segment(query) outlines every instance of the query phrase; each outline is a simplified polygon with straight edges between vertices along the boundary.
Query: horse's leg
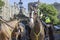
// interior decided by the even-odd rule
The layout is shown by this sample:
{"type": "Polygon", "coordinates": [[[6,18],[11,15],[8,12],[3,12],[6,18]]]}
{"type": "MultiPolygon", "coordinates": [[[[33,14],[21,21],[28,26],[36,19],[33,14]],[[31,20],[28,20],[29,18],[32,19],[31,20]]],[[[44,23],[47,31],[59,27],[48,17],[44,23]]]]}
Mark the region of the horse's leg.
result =
{"type": "Polygon", "coordinates": [[[18,40],[18,34],[16,34],[16,40],[18,40]]]}
{"type": "Polygon", "coordinates": [[[20,40],[18,38],[20,34],[20,32],[16,32],[16,38],[15,36],[16,40],[20,40]]]}

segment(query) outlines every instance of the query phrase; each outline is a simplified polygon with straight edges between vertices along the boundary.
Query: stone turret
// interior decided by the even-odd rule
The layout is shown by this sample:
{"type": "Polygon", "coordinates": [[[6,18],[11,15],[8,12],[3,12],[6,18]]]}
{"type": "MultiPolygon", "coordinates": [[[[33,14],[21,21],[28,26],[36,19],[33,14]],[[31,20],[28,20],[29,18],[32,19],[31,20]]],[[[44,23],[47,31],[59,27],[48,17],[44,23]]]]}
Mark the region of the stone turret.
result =
{"type": "Polygon", "coordinates": [[[23,8],[22,4],[23,4],[22,0],[20,0],[19,4],[20,8],[20,14],[22,14],[22,10],[23,8]]]}
{"type": "Polygon", "coordinates": [[[24,13],[24,7],[22,6],[23,4],[22,0],[20,0],[19,3],[19,8],[20,10],[18,15],[16,15],[16,18],[22,20],[27,19],[25,18],[29,18],[25,16],[24,13]]]}

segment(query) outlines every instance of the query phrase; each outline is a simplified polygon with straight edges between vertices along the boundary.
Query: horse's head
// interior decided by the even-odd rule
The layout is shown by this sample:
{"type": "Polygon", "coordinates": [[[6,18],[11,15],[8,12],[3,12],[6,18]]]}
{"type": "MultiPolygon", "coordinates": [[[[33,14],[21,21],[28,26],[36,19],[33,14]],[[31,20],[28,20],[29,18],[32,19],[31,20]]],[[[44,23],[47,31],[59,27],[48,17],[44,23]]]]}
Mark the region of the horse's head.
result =
{"type": "Polygon", "coordinates": [[[21,32],[24,32],[25,28],[25,25],[23,23],[19,23],[19,27],[21,30],[21,32]]]}
{"type": "Polygon", "coordinates": [[[19,22],[18,22],[15,28],[15,31],[16,29],[18,33],[20,33],[24,32],[25,28],[25,25],[19,22]]]}
{"type": "Polygon", "coordinates": [[[37,12],[32,11],[32,13],[30,13],[30,25],[33,25],[34,27],[34,22],[35,22],[38,16],[37,12]]]}
{"type": "Polygon", "coordinates": [[[25,25],[19,22],[18,22],[14,30],[13,31],[13,35],[12,33],[13,36],[11,37],[17,37],[15,38],[23,37],[25,32],[25,25]]]}

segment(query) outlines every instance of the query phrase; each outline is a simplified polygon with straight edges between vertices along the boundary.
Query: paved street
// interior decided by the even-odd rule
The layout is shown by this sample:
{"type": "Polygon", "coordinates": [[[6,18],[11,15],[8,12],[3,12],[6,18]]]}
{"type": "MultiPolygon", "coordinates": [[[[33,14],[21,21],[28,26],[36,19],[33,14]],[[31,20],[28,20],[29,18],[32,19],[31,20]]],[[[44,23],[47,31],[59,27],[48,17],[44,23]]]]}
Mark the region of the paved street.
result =
{"type": "Polygon", "coordinates": [[[60,40],[60,33],[54,33],[55,40],[60,40]]]}

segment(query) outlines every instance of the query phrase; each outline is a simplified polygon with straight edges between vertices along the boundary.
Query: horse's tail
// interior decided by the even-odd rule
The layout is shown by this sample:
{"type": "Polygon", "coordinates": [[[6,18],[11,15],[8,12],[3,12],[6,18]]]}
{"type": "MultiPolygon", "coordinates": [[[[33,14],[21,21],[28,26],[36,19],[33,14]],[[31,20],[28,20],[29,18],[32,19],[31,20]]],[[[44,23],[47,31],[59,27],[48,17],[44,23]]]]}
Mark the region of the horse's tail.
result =
{"type": "Polygon", "coordinates": [[[1,31],[0,32],[0,40],[7,40],[6,37],[5,33],[1,31]]]}

